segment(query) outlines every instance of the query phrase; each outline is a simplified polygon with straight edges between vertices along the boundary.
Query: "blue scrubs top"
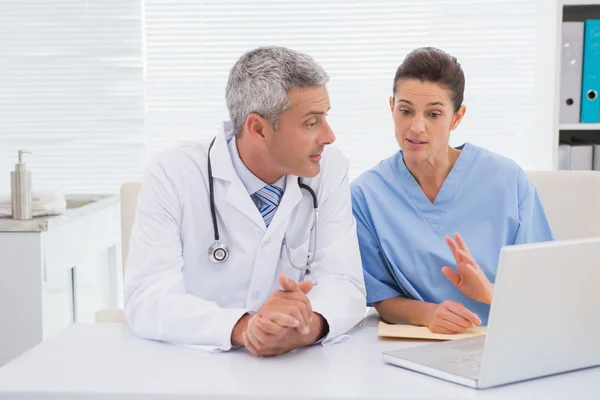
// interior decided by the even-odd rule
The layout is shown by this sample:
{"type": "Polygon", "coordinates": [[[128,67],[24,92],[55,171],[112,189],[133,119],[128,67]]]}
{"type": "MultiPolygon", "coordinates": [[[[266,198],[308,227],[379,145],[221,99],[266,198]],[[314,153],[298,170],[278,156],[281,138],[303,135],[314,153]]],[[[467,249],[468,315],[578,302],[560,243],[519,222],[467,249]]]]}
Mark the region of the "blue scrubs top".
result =
{"type": "Polygon", "coordinates": [[[441,272],[443,265],[456,269],[456,263],[444,238],[457,232],[463,237],[473,256],[491,282],[495,282],[497,264],[502,246],[553,240],[554,236],[536,190],[522,169],[514,161],[469,143],[457,148],[462,151],[432,204],[403,162],[403,155],[401,151],[379,163],[376,167],[364,173],[352,183],[352,200],[364,272],[368,304],[399,296],[438,304],[446,300],[461,303],[480,317],[483,325],[487,325],[489,305],[478,302],[462,294],[441,272]]]}

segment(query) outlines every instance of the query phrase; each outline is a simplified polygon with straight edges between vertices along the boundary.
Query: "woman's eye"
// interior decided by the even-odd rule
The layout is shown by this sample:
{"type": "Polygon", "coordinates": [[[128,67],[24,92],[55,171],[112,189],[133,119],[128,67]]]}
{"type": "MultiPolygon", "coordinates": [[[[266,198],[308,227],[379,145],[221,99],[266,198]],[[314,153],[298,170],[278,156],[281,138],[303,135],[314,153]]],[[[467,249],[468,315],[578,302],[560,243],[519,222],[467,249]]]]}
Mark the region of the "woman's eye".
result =
{"type": "Polygon", "coordinates": [[[317,124],[317,122],[310,122],[306,124],[307,127],[312,128],[316,126],[317,124]]]}
{"type": "Polygon", "coordinates": [[[430,116],[435,119],[436,118],[440,117],[441,115],[441,113],[435,112],[431,113],[430,112],[430,116]]]}
{"type": "Polygon", "coordinates": [[[403,114],[407,115],[411,113],[411,111],[406,109],[400,109],[399,111],[403,114]]]}

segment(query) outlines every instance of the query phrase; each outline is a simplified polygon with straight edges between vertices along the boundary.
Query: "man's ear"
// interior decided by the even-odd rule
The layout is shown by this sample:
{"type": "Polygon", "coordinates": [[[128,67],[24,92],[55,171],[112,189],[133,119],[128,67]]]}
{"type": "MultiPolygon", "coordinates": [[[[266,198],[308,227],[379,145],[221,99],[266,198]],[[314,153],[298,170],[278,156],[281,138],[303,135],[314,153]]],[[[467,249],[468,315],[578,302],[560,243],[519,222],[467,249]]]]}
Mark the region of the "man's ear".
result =
{"type": "Polygon", "coordinates": [[[243,132],[245,131],[251,138],[256,139],[262,141],[265,139],[265,129],[269,126],[266,120],[262,117],[255,113],[251,113],[246,119],[244,126],[243,132]]]}

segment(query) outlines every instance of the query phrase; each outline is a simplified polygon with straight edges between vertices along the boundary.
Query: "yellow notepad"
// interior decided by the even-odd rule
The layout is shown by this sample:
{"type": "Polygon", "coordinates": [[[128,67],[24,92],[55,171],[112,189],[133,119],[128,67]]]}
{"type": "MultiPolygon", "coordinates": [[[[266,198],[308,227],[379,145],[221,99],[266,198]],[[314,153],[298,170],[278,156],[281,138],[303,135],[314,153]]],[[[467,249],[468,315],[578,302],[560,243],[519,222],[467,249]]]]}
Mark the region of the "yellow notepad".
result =
{"type": "Polygon", "coordinates": [[[462,333],[454,334],[440,334],[431,332],[428,327],[409,325],[397,325],[380,322],[378,328],[378,336],[384,337],[431,340],[454,340],[483,335],[486,333],[486,327],[475,327],[467,330],[462,333]]]}

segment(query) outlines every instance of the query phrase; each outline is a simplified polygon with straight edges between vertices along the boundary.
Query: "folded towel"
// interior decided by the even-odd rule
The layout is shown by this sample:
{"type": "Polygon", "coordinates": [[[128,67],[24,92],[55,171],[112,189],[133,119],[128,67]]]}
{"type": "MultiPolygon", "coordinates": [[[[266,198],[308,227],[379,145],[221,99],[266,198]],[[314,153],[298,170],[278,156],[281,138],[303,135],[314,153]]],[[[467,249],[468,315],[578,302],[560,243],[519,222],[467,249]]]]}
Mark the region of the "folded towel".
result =
{"type": "MultiPolygon", "coordinates": [[[[32,213],[34,217],[42,216],[57,215],[63,214],[66,210],[66,200],[62,191],[54,189],[32,189],[32,213]]],[[[11,194],[0,195],[0,217],[9,217],[12,215],[11,200],[11,194]]]]}

